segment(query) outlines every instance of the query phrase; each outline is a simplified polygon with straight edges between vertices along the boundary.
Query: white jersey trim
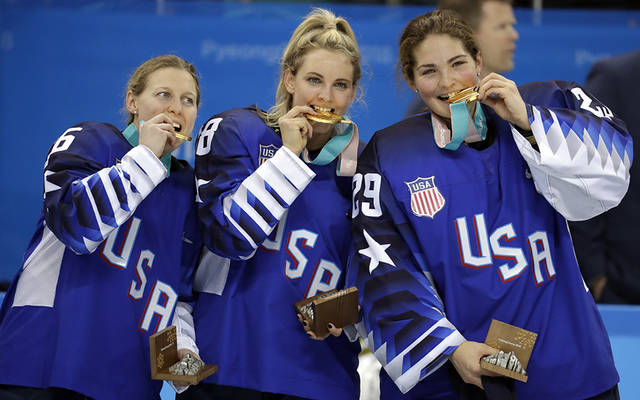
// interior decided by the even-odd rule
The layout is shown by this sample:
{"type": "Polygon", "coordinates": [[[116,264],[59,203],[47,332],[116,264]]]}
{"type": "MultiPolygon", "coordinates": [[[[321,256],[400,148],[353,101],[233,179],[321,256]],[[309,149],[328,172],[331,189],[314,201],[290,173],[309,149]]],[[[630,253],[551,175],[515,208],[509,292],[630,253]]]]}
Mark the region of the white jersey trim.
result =
{"type": "Polygon", "coordinates": [[[231,208],[236,204],[260,228],[265,235],[269,235],[275,226],[266,221],[247,200],[250,195],[254,197],[269,211],[276,221],[280,221],[286,210],[307,186],[316,174],[288,149],[281,147],[274,156],[267,160],[248,176],[234,192],[223,199],[223,212],[227,220],[236,228],[251,247],[256,249],[258,245],[238,222],[231,216],[231,208]],[[269,185],[286,204],[286,208],[265,188],[265,183],[269,185]]]}
{"type": "Polygon", "coordinates": [[[228,276],[230,264],[230,259],[217,255],[204,247],[196,272],[193,285],[193,289],[198,292],[211,293],[211,294],[222,295],[225,287],[228,276]]]}
{"type": "Polygon", "coordinates": [[[65,247],[63,243],[59,241],[50,229],[45,224],[41,240],[25,262],[19,279],[17,283],[14,299],[12,305],[13,307],[26,306],[34,306],[53,307],[55,299],[60,270],[65,247]]]}
{"type": "Polygon", "coordinates": [[[628,169],[629,162],[627,154],[623,161],[614,149],[610,153],[601,138],[597,143],[593,143],[589,134],[585,131],[583,135],[584,140],[580,140],[577,134],[571,131],[565,139],[556,114],[549,110],[554,122],[546,132],[538,107],[532,106],[533,121],[531,127],[539,148],[539,152],[532,148],[531,144],[511,125],[511,131],[520,152],[530,168],[536,188],[559,213],[569,220],[583,220],[591,218],[616,206],[621,200],[628,188],[630,177],[628,169]]]}
{"type": "MultiPolygon", "coordinates": [[[[394,357],[390,362],[386,363],[386,342],[373,353],[388,374],[396,384],[402,393],[406,393],[420,381],[421,371],[435,360],[449,347],[456,347],[466,340],[446,318],[442,318],[414,341],[394,357]],[[402,372],[404,356],[420,343],[433,331],[440,327],[445,327],[454,330],[426,355],[421,359],[410,367],[406,372],[402,372]]],[[[438,369],[448,359],[444,357],[443,361],[431,367],[426,376],[438,369]]],[[[369,339],[369,343],[374,343],[371,331],[369,339]]]]}

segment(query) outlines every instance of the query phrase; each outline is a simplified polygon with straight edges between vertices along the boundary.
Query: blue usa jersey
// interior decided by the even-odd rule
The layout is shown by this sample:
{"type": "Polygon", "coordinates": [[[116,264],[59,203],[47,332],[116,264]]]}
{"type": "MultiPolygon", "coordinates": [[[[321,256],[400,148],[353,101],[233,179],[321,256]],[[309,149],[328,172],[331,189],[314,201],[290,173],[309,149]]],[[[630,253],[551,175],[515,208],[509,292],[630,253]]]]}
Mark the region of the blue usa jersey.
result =
{"type": "Polygon", "coordinates": [[[530,83],[521,88],[539,150],[535,150],[521,134],[487,107],[482,107],[487,116],[490,146],[480,150],[464,145],[456,151],[442,150],[435,144],[429,113],[412,117],[376,133],[361,155],[354,181],[354,202],[353,207],[355,248],[347,282],[356,282],[363,312],[362,334],[387,373],[404,393],[441,366],[464,339],[484,343],[492,318],[539,334],[527,368],[528,383],[516,382],[519,399],[584,399],[612,388],[618,380],[607,335],[597,309],[581,277],[573,250],[566,219],[587,219],[616,205],[627,191],[633,144],[622,122],[611,114],[610,110],[575,84],[564,82],[530,83]]]}
{"type": "Polygon", "coordinates": [[[0,311],[0,383],[42,388],[51,387],[66,388],[96,399],[158,399],[162,381],[151,381],[148,344],[149,336],[169,325],[179,295],[188,295],[191,291],[192,272],[201,248],[196,206],[193,169],[185,162],[173,159],[171,174],[145,145],[133,147],[114,126],[87,121],[68,129],[50,149],[44,168],[44,207],[20,271],[10,287],[0,311]]]}
{"type": "Polygon", "coordinates": [[[198,137],[196,160],[200,218],[204,223],[206,244],[215,254],[207,254],[199,266],[194,287],[200,292],[193,311],[196,342],[202,360],[220,365],[220,370],[205,382],[310,398],[352,399],[358,398],[359,382],[356,370],[360,346],[341,337],[330,337],[323,341],[312,341],[305,333],[295,314],[294,302],[344,285],[346,264],[351,242],[349,210],[351,202],[351,177],[336,177],[336,161],[324,166],[308,165],[283,146],[279,135],[264,123],[254,108],[232,110],[215,116],[205,123],[198,137]]]}

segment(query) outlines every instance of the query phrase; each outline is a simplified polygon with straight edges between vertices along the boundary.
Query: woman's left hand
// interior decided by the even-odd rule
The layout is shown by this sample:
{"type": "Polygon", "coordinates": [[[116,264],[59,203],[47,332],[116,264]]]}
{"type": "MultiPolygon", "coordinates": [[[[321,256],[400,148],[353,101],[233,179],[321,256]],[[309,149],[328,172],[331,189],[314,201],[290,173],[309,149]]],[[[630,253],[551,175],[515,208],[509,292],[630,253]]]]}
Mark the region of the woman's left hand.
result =
{"type": "Polygon", "coordinates": [[[531,127],[528,118],[526,105],[520,94],[516,84],[512,81],[496,73],[491,73],[482,79],[479,84],[479,101],[491,107],[500,117],[514,125],[524,130],[530,131],[531,127]]]}

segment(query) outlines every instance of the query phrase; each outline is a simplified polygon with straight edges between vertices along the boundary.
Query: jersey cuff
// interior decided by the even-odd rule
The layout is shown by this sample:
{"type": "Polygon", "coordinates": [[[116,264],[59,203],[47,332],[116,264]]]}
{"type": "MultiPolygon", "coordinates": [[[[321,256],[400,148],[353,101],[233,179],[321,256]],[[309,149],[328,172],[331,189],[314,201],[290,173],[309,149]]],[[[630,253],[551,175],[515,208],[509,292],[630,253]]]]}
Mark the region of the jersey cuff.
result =
{"type": "Polygon", "coordinates": [[[451,341],[451,346],[456,348],[464,342],[466,341],[466,340],[462,334],[456,329],[450,336],[449,338],[451,341]]]}
{"type": "Polygon", "coordinates": [[[161,160],[145,145],[138,145],[128,152],[125,156],[131,156],[135,161],[151,179],[155,186],[156,186],[166,178],[167,174],[167,170],[161,160]]]}
{"type": "Polygon", "coordinates": [[[199,355],[199,350],[197,346],[193,340],[189,337],[183,336],[177,336],[176,341],[176,345],[178,350],[189,350],[193,352],[194,353],[199,355]]]}
{"type": "Polygon", "coordinates": [[[348,325],[343,327],[343,332],[347,338],[350,342],[354,342],[359,339],[359,334],[355,324],[353,325],[348,325]]]}
{"type": "Polygon", "coordinates": [[[303,161],[290,150],[283,146],[282,146],[269,161],[295,186],[298,191],[302,191],[316,175],[303,161]]]}
{"type": "Polygon", "coordinates": [[[193,312],[193,308],[190,304],[183,302],[178,302],[175,309],[172,325],[176,327],[176,336],[177,348],[178,350],[183,349],[189,350],[199,355],[199,350],[195,342],[195,326],[192,314],[193,312]]]}
{"type": "Polygon", "coordinates": [[[538,160],[540,157],[540,148],[539,143],[535,137],[535,130],[532,129],[531,134],[526,136],[514,125],[510,124],[511,132],[518,149],[525,159],[531,159],[538,160]]]}

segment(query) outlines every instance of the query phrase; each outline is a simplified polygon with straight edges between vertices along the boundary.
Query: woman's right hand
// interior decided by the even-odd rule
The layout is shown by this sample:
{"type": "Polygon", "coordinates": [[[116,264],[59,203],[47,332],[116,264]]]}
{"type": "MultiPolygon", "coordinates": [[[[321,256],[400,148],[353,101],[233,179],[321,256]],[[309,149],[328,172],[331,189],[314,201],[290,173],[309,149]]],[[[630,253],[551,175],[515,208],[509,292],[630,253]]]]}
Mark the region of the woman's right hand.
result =
{"type": "Polygon", "coordinates": [[[305,115],[306,114],[315,114],[315,112],[310,106],[295,106],[284,115],[278,119],[283,145],[297,155],[300,155],[303,150],[306,146],[308,141],[312,136],[312,127],[305,115]]]}
{"type": "Polygon", "coordinates": [[[461,344],[458,347],[449,357],[453,365],[465,383],[473,384],[483,389],[481,378],[482,375],[497,376],[497,374],[487,370],[482,369],[480,365],[480,359],[487,355],[498,353],[498,350],[484,343],[470,341],[466,341],[461,344]]]}
{"type": "Polygon", "coordinates": [[[160,113],[150,119],[139,124],[139,144],[142,144],[146,146],[160,159],[164,154],[167,141],[171,138],[175,139],[175,135],[173,127],[173,121],[165,113],[160,113]]]}

